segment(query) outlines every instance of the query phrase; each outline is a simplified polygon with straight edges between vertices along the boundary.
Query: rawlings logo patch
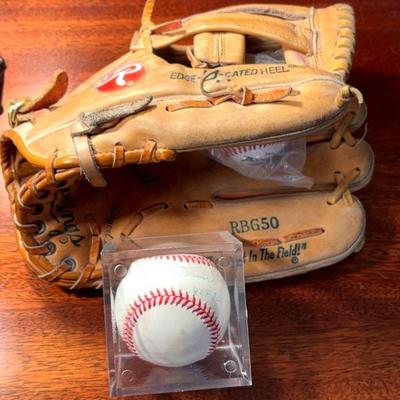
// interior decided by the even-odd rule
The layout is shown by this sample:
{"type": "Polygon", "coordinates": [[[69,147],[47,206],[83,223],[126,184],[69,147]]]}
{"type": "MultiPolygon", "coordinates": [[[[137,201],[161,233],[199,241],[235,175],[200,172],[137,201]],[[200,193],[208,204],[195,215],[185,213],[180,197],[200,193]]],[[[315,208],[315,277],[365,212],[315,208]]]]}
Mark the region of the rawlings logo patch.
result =
{"type": "Polygon", "coordinates": [[[97,90],[104,92],[109,92],[126,88],[131,86],[140,80],[146,73],[145,67],[142,64],[136,63],[131,64],[120,67],[109,74],[100,80],[96,85],[97,90]]]}

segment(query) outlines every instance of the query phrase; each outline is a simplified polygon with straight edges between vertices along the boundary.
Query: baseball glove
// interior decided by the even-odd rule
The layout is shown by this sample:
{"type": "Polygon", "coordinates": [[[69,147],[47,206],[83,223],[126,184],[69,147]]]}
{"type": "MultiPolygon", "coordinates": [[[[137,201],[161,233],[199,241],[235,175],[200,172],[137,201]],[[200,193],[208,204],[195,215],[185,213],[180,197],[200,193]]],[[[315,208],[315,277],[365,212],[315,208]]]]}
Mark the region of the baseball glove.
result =
{"type": "Polygon", "coordinates": [[[105,242],[111,238],[222,230],[229,230],[244,242],[246,250],[246,273],[249,280],[261,280],[303,272],[336,262],[362,246],[365,221],[362,206],[349,192],[364,187],[372,175],[373,155],[369,146],[352,134],[363,125],[366,117],[366,106],[359,91],[346,84],[354,48],[354,19],[350,6],[336,5],[323,9],[288,6],[249,5],[226,8],[154,26],[150,19],[154,2],[147,0],[140,29],[133,37],[130,52],[103,69],[65,97],[68,80],[66,72],[56,71],[53,80],[40,96],[14,101],[9,108],[10,129],[3,134],[0,146],[3,174],[11,202],[21,252],[30,268],[41,277],[70,288],[97,287],[101,284],[100,252],[105,242]],[[246,178],[208,158],[200,150],[212,148],[274,142],[305,137],[309,143],[305,173],[315,179],[310,192],[290,190],[246,178]]]}

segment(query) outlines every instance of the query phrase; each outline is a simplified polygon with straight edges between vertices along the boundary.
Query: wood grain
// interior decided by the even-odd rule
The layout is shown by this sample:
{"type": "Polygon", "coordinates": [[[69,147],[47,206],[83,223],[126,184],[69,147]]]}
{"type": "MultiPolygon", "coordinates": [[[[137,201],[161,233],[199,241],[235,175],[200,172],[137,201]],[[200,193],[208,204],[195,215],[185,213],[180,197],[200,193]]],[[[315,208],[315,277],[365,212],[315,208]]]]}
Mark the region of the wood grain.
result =
{"type": "MultiPolygon", "coordinates": [[[[156,398],[175,399],[342,399],[400,399],[400,179],[399,149],[400,114],[398,110],[400,38],[399,34],[400,4],[397,0],[355,0],[350,2],[356,10],[358,35],[357,53],[350,81],[364,91],[369,107],[369,140],[376,153],[376,172],[372,183],[359,194],[368,216],[367,241],[362,252],[335,266],[306,275],[284,280],[250,285],[247,291],[254,385],[250,388],[219,390],[166,395],[156,398]]],[[[37,279],[26,269],[17,251],[6,192],[1,188],[0,196],[0,399],[108,399],[107,372],[101,296],[87,292],[78,294],[66,292],[37,279]]],[[[127,50],[132,31],[138,27],[143,0],[135,2],[126,0],[3,0],[0,5],[0,52],[8,63],[5,93],[5,105],[11,98],[32,94],[40,90],[56,68],[61,67],[69,72],[72,87],[127,50]]],[[[217,7],[246,2],[233,0],[215,0],[191,1],[163,0],[156,6],[155,19],[161,21],[217,7]]],[[[311,1],[311,5],[329,5],[331,1],[311,1]]],[[[6,128],[5,115],[0,120],[2,129],[6,128]]]]}

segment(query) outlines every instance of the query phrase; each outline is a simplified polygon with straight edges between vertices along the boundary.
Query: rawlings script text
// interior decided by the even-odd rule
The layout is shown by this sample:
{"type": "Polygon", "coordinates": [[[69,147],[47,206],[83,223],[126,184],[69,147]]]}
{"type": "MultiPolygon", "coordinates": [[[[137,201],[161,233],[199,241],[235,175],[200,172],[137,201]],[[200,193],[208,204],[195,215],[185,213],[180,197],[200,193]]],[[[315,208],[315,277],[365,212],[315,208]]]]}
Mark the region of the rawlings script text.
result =
{"type": "Polygon", "coordinates": [[[266,248],[268,247],[257,249],[245,249],[244,254],[244,261],[249,262],[268,261],[270,262],[274,260],[285,259],[289,259],[292,264],[297,264],[299,261],[302,252],[307,249],[307,242],[302,242],[283,246],[277,246],[274,248],[266,248]]]}
{"type": "Polygon", "coordinates": [[[67,188],[56,191],[50,206],[50,215],[56,222],[63,226],[63,230],[51,230],[48,236],[53,237],[62,235],[68,239],[74,246],[79,247],[81,241],[86,238],[81,234],[79,226],[77,225],[74,213],[75,203],[71,195],[71,188],[67,188]]]}

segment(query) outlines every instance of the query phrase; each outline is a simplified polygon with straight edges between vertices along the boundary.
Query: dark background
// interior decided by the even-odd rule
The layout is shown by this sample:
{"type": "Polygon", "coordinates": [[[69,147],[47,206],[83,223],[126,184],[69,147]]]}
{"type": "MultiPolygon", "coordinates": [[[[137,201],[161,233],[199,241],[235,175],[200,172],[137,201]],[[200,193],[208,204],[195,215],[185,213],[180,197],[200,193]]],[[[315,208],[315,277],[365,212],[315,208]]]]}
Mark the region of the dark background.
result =
{"type": "MultiPolygon", "coordinates": [[[[400,4],[398,0],[351,1],[357,16],[357,49],[350,82],[363,91],[369,106],[369,140],[376,153],[376,171],[372,183],[357,195],[365,206],[368,220],[366,245],[363,250],[337,265],[299,277],[250,285],[247,290],[253,374],[253,387],[165,395],[157,398],[174,399],[400,399],[400,267],[399,263],[400,241],[397,233],[400,225],[399,149],[397,136],[400,132],[399,104],[400,4]]],[[[1,185],[0,203],[0,399],[106,399],[108,384],[103,319],[102,297],[98,295],[69,293],[36,278],[26,269],[17,250],[7,196],[1,185]]],[[[103,0],[99,1],[75,0],[0,0],[0,52],[8,63],[4,105],[12,98],[38,93],[47,82],[56,68],[60,67],[70,72],[71,88],[127,50],[134,29],[138,28],[143,0],[103,0]]],[[[153,18],[159,22],[190,14],[246,1],[224,0],[183,1],[179,0],[159,0],[153,18]]],[[[293,0],[293,3],[321,6],[333,3],[328,1],[305,3],[293,0]]],[[[4,114],[1,119],[1,129],[7,126],[4,114]]]]}

